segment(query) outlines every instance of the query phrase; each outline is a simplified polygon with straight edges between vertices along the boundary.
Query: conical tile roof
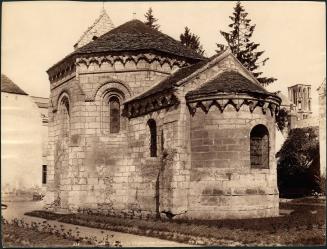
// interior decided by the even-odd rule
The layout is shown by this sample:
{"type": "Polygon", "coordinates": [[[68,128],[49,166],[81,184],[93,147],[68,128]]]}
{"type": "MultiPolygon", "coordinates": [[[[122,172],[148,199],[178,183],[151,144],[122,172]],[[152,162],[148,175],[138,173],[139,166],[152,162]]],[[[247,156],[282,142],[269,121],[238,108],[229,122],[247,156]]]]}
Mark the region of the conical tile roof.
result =
{"type": "Polygon", "coordinates": [[[127,52],[138,52],[143,53],[156,51],[192,60],[196,62],[205,59],[203,56],[181,44],[180,42],[165,34],[149,27],[142,22],[136,19],[125,23],[113,29],[89,43],[77,49],[68,55],[48,69],[47,73],[65,61],[72,60],[76,57],[94,53],[127,52]]]}
{"type": "Polygon", "coordinates": [[[133,20],[123,24],[116,28],[111,30],[94,41],[86,45],[75,51],[75,53],[91,53],[102,52],[135,51],[146,51],[153,50],[168,53],[179,56],[194,59],[203,59],[203,57],[194,51],[186,47],[176,40],[167,35],[149,27],[139,20],[133,20]]]}

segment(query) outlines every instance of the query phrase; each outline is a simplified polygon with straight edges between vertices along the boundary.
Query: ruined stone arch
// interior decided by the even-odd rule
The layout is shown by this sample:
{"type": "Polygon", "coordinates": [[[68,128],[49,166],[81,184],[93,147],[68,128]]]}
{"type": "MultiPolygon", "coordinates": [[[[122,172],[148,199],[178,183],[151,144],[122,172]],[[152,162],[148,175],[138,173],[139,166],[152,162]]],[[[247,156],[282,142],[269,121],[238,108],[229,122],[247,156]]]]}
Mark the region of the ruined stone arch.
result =
{"type": "Polygon", "coordinates": [[[158,134],[157,128],[157,124],[155,120],[151,118],[147,121],[147,125],[149,130],[150,138],[149,145],[150,157],[157,157],[157,132],[158,134]]]}

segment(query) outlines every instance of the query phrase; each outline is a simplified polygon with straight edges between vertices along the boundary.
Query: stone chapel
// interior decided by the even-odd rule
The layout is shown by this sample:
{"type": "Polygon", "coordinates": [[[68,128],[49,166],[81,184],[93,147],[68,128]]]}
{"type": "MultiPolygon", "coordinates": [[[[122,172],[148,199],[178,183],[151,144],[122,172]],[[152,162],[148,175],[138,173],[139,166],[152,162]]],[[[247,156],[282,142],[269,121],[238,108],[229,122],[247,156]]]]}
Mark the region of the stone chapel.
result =
{"type": "MultiPolygon", "coordinates": [[[[82,37],[83,45],[76,44],[73,52],[48,69],[51,90],[49,108],[48,180],[45,207],[56,212],[77,212],[84,209],[96,210],[105,214],[116,215],[132,213],[140,218],[157,216],[161,212],[171,213],[175,218],[192,219],[209,219],[277,216],[279,212],[279,201],[275,155],[275,116],[278,111],[281,100],[278,96],[265,90],[251,73],[227,50],[208,58],[203,57],[169,36],[150,28],[140,21],[134,19],[115,28],[111,25],[103,34],[91,36],[88,32],[82,37]]],[[[97,22],[89,30],[97,29],[97,22]]]]}

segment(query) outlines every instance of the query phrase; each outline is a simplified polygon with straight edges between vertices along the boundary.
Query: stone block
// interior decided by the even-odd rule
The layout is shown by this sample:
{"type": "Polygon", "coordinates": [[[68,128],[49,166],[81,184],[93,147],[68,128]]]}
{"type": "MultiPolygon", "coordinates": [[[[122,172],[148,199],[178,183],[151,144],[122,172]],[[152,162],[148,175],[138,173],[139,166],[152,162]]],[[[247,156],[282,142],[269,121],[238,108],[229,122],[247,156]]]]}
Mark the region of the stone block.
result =
{"type": "Polygon", "coordinates": [[[72,188],[73,191],[80,191],[81,190],[81,186],[77,185],[73,185],[72,188]]]}

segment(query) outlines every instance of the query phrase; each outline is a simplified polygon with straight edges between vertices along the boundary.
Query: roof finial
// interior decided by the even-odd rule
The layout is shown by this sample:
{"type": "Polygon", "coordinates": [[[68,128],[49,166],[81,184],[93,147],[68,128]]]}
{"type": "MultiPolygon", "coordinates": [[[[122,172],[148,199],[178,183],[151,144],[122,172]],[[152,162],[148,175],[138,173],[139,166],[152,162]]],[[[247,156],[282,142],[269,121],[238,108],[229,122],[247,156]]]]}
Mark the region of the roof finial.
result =
{"type": "Polygon", "coordinates": [[[133,12],[133,20],[137,19],[136,18],[136,12],[133,12]]]}

